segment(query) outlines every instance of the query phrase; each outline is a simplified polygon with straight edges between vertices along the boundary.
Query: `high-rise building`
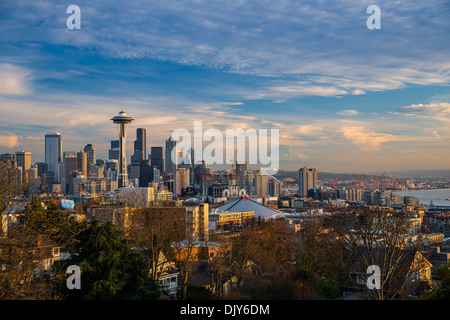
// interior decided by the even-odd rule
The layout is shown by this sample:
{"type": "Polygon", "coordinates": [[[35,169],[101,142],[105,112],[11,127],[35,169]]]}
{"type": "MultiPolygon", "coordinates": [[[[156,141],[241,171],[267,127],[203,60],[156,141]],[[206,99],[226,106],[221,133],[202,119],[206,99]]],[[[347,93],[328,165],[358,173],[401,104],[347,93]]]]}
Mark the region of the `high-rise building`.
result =
{"type": "Polygon", "coordinates": [[[151,166],[153,167],[157,167],[158,170],[160,170],[160,172],[163,172],[164,161],[163,156],[163,148],[161,147],[151,147],[151,166]]]}
{"type": "Polygon", "coordinates": [[[93,146],[92,144],[87,144],[84,149],[85,154],[86,152],[87,158],[87,170],[88,176],[93,176],[95,172],[96,156],[96,150],[93,146]]]}
{"type": "Polygon", "coordinates": [[[48,166],[48,171],[52,172],[56,175],[58,163],[62,161],[62,135],[57,132],[53,133],[47,133],[45,136],[45,161],[48,166]]]}
{"type": "Polygon", "coordinates": [[[82,149],[81,151],[77,153],[77,168],[80,173],[85,177],[87,177],[87,155],[82,149]]]}
{"type": "Polygon", "coordinates": [[[131,158],[132,163],[133,162],[137,162],[137,163],[141,160],[145,160],[146,152],[146,129],[144,128],[137,128],[136,131],[136,139],[134,142],[134,153],[131,158]]]}
{"type": "Polygon", "coordinates": [[[268,175],[262,174],[260,173],[262,172],[258,172],[255,176],[255,183],[256,195],[259,196],[265,196],[269,195],[268,184],[268,175]]]}
{"type": "Polygon", "coordinates": [[[121,111],[118,116],[113,117],[111,120],[118,125],[119,141],[119,160],[118,183],[118,187],[120,188],[128,186],[128,178],[126,160],[126,138],[127,128],[128,124],[135,120],[131,117],[127,116],[125,112],[121,111]]]}
{"type": "Polygon", "coordinates": [[[23,151],[19,152],[15,152],[15,158],[17,167],[21,167],[22,169],[23,178],[27,181],[28,181],[28,171],[31,167],[31,152],[28,152],[23,151]]]}
{"type": "Polygon", "coordinates": [[[111,143],[111,147],[109,150],[109,157],[107,157],[111,160],[119,160],[120,144],[119,140],[112,140],[111,143]]]}
{"type": "Polygon", "coordinates": [[[36,164],[38,172],[39,173],[37,173],[39,177],[42,177],[45,172],[49,171],[48,168],[48,164],[45,162],[37,162],[36,164]]]}
{"type": "Polygon", "coordinates": [[[172,153],[177,144],[177,141],[173,140],[172,137],[168,137],[170,138],[166,140],[165,145],[165,155],[164,172],[167,174],[174,173],[175,171],[176,165],[174,161],[172,161],[172,153]]]}
{"type": "Polygon", "coordinates": [[[176,176],[174,180],[175,185],[174,190],[175,190],[175,194],[179,195],[181,194],[183,189],[187,188],[189,185],[190,180],[189,177],[189,168],[185,167],[181,168],[176,169],[176,176]]]}
{"type": "Polygon", "coordinates": [[[308,191],[309,190],[315,188],[313,187],[317,185],[317,180],[318,173],[316,169],[311,167],[306,166],[300,169],[299,170],[299,178],[298,182],[299,188],[299,197],[307,197],[308,191]]]}
{"type": "Polygon", "coordinates": [[[269,193],[267,193],[271,196],[280,196],[281,194],[281,188],[282,182],[272,176],[269,176],[268,185],[268,189],[269,193]]]}
{"type": "Polygon", "coordinates": [[[153,168],[152,168],[150,160],[141,160],[139,163],[139,187],[149,187],[149,185],[153,180],[153,168]]]}
{"type": "Polygon", "coordinates": [[[65,164],[65,181],[64,185],[62,184],[61,188],[63,192],[68,193],[69,193],[70,180],[71,178],[71,173],[78,170],[78,162],[77,153],[75,152],[66,152],[68,151],[64,152],[63,157],[65,164]]]}

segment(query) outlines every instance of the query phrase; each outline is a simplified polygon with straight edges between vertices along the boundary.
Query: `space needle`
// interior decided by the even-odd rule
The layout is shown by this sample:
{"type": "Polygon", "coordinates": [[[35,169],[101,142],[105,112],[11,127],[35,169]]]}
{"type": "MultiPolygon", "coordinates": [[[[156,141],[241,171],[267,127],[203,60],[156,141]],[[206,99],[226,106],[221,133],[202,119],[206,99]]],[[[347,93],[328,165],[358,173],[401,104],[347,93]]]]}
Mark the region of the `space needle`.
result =
{"type": "Polygon", "coordinates": [[[126,113],[122,110],[119,114],[111,119],[115,123],[118,125],[119,145],[119,161],[118,184],[118,188],[127,187],[128,185],[128,180],[126,160],[126,138],[127,128],[128,124],[135,120],[131,117],[126,115],[126,113]]]}

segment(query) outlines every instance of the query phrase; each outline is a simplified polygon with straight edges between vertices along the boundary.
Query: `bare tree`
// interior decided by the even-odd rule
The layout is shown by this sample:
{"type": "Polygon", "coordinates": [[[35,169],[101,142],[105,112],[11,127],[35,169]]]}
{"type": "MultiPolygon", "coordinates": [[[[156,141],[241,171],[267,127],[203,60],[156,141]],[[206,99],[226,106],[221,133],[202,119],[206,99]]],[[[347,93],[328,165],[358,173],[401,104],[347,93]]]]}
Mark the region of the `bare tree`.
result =
{"type": "Polygon", "coordinates": [[[159,280],[160,276],[170,268],[175,256],[174,250],[172,244],[184,239],[185,231],[185,221],[186,210],[182,207],[176,207],[168,203],[161,202],[151,207],[135,210],[132,214],[130,232],[129,232],[132,245],[141,253],[148,262],[149,268],[149,275],[155,280],[159,280]]]}
{"type": "Polygon", "coordinates": [[[338,240],[348,253],[348,260],[343,266],[348,275],[349,285],[360,293],[366,299],[375,299],[379,300],[392,299],[405,299],[417,286],[419,282],[417,277],[424,269],[426,261],[418,252],[414,244],[407,245],[406,240],[410,228],[409,217],[405,213],[376,207],[378,208],[355,208],[342,212],[337,212],[328,220],[329,224],[338,235],[338,240]],[[367,271],[371,265],[380,270],[380,280],[374,288],[370,288],[366,285],[367,271]]]}

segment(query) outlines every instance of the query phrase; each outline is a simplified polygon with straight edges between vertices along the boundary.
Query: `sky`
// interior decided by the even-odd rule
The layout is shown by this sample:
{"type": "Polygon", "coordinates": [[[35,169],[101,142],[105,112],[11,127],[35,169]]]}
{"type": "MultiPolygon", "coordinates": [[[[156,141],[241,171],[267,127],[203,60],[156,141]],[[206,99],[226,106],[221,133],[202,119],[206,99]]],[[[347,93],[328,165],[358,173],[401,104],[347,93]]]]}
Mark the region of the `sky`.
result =
{"type": "Polygon", "coordinates": [[[147,148],[162,146],[173,131],[182,128],[193,130],[194,121],[202,121],[204,129],[278,129],[280,134],[280,169],[295,170],[308,165],[321,171],[382,173],[392,171],[422,169],[450,169],[450,0],[409,1],[343,0],[338,1],[300,0],[173,0],[156,1],[142,0],[50,1],[0,0],[0,153],[12,153],[23,150],[32,152],[32,162],[44,161],[44,133],[58,131],[63,135],[63,151],[80,151],[89,143],[94,144],[99,158],[107,158],[110,141],[117,139],[117,130],[110,119],[123,109],[136,120],[128,128],[127,153],[131,157],[136,128],[143,127],[147,129],[147,148]],[[366,23],[371,14],[366,11],[371,4],[380,7],[381,29],[369,29],[366,23]],[[80,7],[80,29],[68,29],[67,20],[72,14],[65,11],[72,4],[80,7]]]}

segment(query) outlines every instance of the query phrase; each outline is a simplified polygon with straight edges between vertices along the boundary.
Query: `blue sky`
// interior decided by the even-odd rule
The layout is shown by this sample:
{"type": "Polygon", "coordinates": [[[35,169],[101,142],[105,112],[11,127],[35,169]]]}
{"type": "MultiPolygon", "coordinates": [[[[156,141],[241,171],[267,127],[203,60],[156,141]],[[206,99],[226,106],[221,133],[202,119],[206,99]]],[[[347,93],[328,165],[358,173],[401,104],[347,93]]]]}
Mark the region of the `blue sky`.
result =
{"type": "Polygon", "coordinates": [[[0,153],[30,150],[34,161],[44,161],[44,132],[61,131],[64,151],[79,151],[89,142],[96,146],[99,157],[106,158],[110,140],[116,139],[116,130],[110,120],[122,107],[137,120],[129,128],[128,144],[130,156],[136,127],[147,128],[148,147],[162,146],[173,130],[180,128],[192,129],[194,120],[202,120],[205,128],[278,128],[280,132],[281,169],[295,170],[304,165],[312,165],[323,171],[354,172],[378,172],[424,168],[447,169],[450,152],[450,2],[442,0],[420,1],[289,1],[191,1],[184,0],[156,1],[133,0],[125,1],[48,1],[2,0],[0,4],[0,105],[3,115],[0,119],[0,153]],[[381,8],[381,30],[370,30],[366,27],[367,7],[374,4],[381,8]],[[81,30],[67,30],[67,7],[74,4],[81,8],[81,30]]]}

